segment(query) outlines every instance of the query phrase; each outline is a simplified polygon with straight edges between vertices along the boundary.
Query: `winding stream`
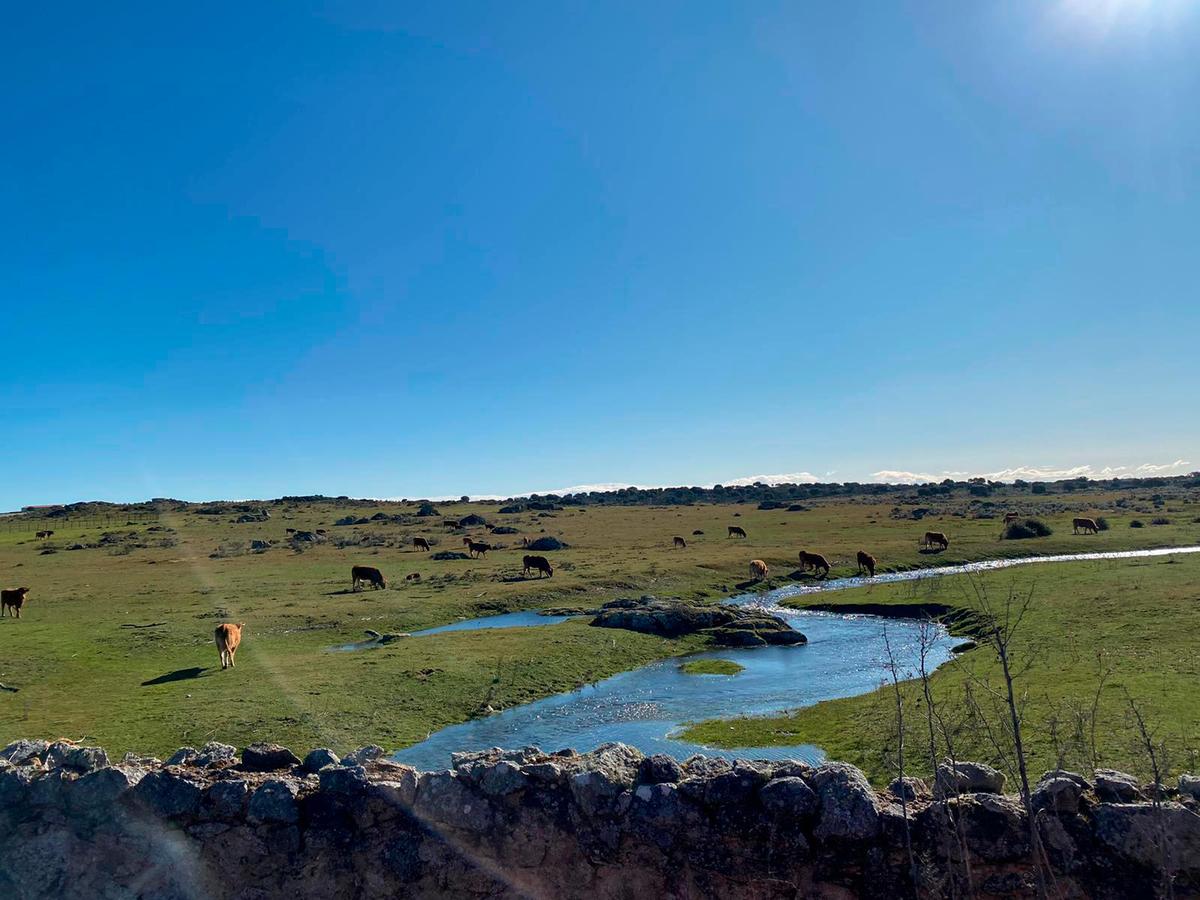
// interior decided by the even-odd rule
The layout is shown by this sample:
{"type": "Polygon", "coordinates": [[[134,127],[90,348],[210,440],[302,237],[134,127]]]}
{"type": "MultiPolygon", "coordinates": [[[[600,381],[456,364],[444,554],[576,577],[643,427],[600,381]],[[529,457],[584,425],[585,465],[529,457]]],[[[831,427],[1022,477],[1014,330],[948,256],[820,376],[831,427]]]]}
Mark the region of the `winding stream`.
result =
{"type": "MultiPolygon", "coordinates": [[[[727,602],[758,607],[780,616],[808,636],[808,644],[789,647],[730,648],[697,654],[687,659],[718,658],[737,661],[745,670],[733,676],[683,674],[679,658],[660,661],[588,686],[443,729],[394,755],[394,759],[420,768],[437,769],[447,766],[452,751],[535,745],[551,750],[569,746],[583,752],[610,741],[622,741],[648,753],[665,753],[681,759],[698,752],[713,756],[752,758],[796,758],[818,763],[823,757],[821,749],[810,745],[741,748],[731,751],[694,744],[674,737],[688,722],[742,715],[769,715],[831,699],[871,692],[883,682],[884,627],[896,658],[911,677],[916,664],[921,623],[909,620],[884,620],[877,617],[801,611],[780,606],[781,601],[801,595],[999,569],[1029,564],[1151,557],[1200,552],[1200,546],[1003,559],[877,575],[873,578],[850,578],[795,584],[758,594],[741,594],[727,602]]],[[[417,636],[457,630],[556,624],[568,617],[523,612],[463,621],[412,634],[417,636]]],[[[949,660],[955,640],[940,625],[926,662],[931,670],[949,660]]]]}

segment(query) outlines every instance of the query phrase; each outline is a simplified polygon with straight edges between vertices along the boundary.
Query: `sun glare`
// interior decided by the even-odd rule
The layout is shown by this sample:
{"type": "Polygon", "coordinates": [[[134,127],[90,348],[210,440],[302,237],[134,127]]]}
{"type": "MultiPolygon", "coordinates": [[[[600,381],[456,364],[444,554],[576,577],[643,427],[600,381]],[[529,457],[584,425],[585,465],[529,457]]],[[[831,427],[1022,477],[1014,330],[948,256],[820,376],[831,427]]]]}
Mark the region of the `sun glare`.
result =
{"type": "Polygon", "coordinates": [[[1059,27],[1077,33],[1083,33],[1103,38],[1117,35],[1127,30],[1146,31],[1169,27],[1191,6],[1195,5],[1193,0],[1059,0],[1052,7],[1054,20],[1059,27]]]}

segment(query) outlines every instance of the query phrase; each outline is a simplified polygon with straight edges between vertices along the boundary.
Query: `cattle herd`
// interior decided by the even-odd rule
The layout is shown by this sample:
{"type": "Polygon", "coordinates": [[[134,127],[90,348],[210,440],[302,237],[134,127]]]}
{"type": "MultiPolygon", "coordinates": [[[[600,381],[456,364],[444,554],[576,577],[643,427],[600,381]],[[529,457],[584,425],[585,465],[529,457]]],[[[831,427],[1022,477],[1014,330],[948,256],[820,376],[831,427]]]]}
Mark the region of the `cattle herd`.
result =
{"type": "MultiPolygon", "coordinates": [[[[215,628],[214,640],[220,655],[222,669],[235,667],[234,657],[240,643],[244,624],[222,623],[215,628]]],[[[0,616],[20,618],[30,587],[0,590],[0,616]]],[[[377,567],[354,565],[351,571],[352,591],[368,585],[373,589],[386,589],[386,579],[377,567]]],[[[829,561],[822,554],[801,550],[799,555],[799,572],[811,570],[815,578],[827,578],[831,569],[829,561]]],[[[536,571],[538,578],[554,576],[554,568],[545,556],[523,555],[523,577],[529,577],[536,571]]],[[[942,532],[926,531],[919,543],[926,550],[947,550],[950,539],[942,532]]],[[[856,559],[859,574],[875,575],[877,560],[865,550],[858,550],[856,559]]],[[[482,558],[494,547],[465,535],[463,543],[472,558],[482,558]]],[[[1078,517],[1073,519],[1073,533],[1097,534],[1100,528],[1093,518],[1078,517]]],[[[750,576],[757,581],[765,580],[769,573],[769,567],[763,559],[752,559],[749,565],[750,576]]],[[[729,525],[726,537],[747,539],[748,535],[743,526],[729,525]]],[[[432,547],[426,537],[412,537],[412,547],[429,553],[432,547]]],[[[673,549],[687,550],[688,543],[682,536],[673,536],[673,549]]],[[[1004,520],[1005,527],[1020,520],[1019,513],[1005,513],[1004,520]]],[[[55,533],[50,530],[36,532],[36,539],[46,540],[55,533]]],[[[420,573],[412,573],[404,577],[406,581],[420,581],[420,573]]],[[[458,521],[448,519],[443,523],[451,528],[461,527],[458,521]]],[[[703,535],[704,531],[696,530],[693,535],[703,535]]],[[[318,529],[317,534],[325,534],[325,529],[318,529]]]]}

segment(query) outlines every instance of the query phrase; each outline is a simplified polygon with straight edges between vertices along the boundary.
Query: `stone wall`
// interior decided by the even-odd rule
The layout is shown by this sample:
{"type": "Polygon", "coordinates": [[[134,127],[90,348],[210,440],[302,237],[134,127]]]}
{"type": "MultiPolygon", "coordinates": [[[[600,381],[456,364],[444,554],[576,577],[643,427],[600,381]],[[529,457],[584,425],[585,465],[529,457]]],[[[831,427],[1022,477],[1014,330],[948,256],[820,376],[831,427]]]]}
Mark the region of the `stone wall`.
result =
{"type": "MultiPolygon", "coordinates": [[[[424,773],[385,761],[380,748],[365,748],[341,760],[329,750],[315,750],[302,761],[282,747],[255,744],[241,752],[219,743],[179,751],[165,762],[129,756],[113,764],[100,749],[22,740],[0,751],[0,897],[176,898],[479,897],[611,898],[708,897],[904,897],[914,895],[900,796],[906,796],[908,830],[921,896],[1032,897],[1035,883],[1025,811],[1018,799],[1002,794],[1003,776],[984,766],[943,767],[932,791],[913,779],[877,793],[852,766],[694,758],[682,763],[613,743],[588,754],[526,750],[457,755],[450,771],[424,773]]],[[[1145,787],[1118,773],[1098,772],[1086,778],[1070,773],[1046,773],[1032,798],[1055,897],[1152,897],[1169,870],[1176,896],[1195,896],[1200,879],[1200,779],[1184,778],[1161,806],[1142,801],[1145,787]]]]}

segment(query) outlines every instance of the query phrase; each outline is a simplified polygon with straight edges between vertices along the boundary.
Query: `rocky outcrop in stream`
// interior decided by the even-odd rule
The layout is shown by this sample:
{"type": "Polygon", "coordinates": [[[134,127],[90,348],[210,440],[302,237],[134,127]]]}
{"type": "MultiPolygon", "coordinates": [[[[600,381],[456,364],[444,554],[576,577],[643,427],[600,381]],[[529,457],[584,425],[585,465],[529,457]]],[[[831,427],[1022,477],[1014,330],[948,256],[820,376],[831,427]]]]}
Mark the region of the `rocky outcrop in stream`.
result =
{"type": "MultiPolygon", "coordinates": [[[[1034,895],[1027,814],[1018,799],[998,793],[1004,778],[986,766],[963,764],[940,771],[933,793],[914,778],[877,793],[856,768],[838,762],[814,768],[795,761],[752,762],[695,757],[682,763],[613,743],[586,754],[524,750],[458,754],[447,772],[422,772],[386,761],[375,746],[341,758],[324,748],[300,757],[276,745],[254,744],[241,753],[219,742],[181,750],[165,761],[129,756],[114,764],[100,748],[20,740],[0,753],[0,896],[134,898],[516,897],[615,898],[644,897],[829,898],[913,896],[899,795],[908,797],[907,822],[924,898],[957,895],[1009,898],[1034,895]]],[[[1164,803],[1144,802],[1145,788],[1121,772],[1049,772],[1036,787],[1032,804],[1057,896],[1110,898],[1152,895],[1164,862],[1173,876],[1175,896],[1196,896],[1200,877],[1200,780],[1185,776],[1164,803]]]]}
{"type": "Polygon", "coordinates": [[[791,627],[784,619],[755,609],[729,605],[701,605],[674,599],[659,599],[648,595],[637,599],[620,599],[604,604],[590,624],[599,627],[620,628],[672,638],[699,632],[706,634],[717,644],[742,647],[801,644],[806,642],[806,636],[791,627]]]}

